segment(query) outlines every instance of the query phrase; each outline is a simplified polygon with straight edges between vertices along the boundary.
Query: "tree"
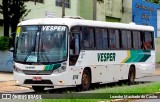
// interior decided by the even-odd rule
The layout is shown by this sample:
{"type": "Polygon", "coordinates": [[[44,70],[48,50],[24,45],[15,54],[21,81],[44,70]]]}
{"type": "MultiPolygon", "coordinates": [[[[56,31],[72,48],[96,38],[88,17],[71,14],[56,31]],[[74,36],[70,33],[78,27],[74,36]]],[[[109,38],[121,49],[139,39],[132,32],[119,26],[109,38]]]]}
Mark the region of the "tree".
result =
{"type": "Polygon", "coordinates": [[[16,30],[17,24],[19,23],[20,19],[21,19],[28,15],[28,13],[32,10],[29,9],[28,11],[26,8],[25,2],[29,1],[27,0],[10,0],[12,1],[10,7],[10,13],[9,11],[10,15],[10,18],[11,32],[15,32],[16,30]]]}
{"type": "Polygon", "coordinates": [[[31,10],[29,9],[28,11],[26,8],[25,2],[29,1],[27,0],[9,0],[5,1],[7,0],[2,0],[2,5],[0,5],[0,13],[3,14],[4,24],[4,36],[9,36],[9,26],[11,26],[11,32],[15,32],[16,30],[17,24],[19,23],[20,19],[21,19],[27,15],[31,10]]]}
{"type": "Polygon", "coordinates": [[[146,0],[146,1],[158,4],[160,4],[160,0],[146,0]]]}
{"type": "Polygon", "coordinates": [[[6,0],[2,0],[2,5],[0,5],[0,13],[3,14],[3,20],[4,20],[4,36],[9,36],[9,16],[8,15],[9,15],[8,7],[9,8],[9,0],[6,1],[6,0]],[[2,6],[3,5],[3,6],[2,6]]]}

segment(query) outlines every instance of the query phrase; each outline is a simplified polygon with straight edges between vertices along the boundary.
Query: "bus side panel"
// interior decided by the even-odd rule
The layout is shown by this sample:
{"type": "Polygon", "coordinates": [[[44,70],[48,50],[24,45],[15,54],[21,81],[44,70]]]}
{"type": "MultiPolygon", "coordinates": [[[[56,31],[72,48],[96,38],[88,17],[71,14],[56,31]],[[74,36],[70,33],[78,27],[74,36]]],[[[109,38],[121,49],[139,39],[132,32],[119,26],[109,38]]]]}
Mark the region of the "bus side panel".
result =
{"type": "Polygon", "coordinates": [[[130,65],[120,64],[115,65],[113,64],[108,64],[110,65],[100,66],[94,67],[92,70],[92,83],[102,83],[115,82],[119,80],[123,80],[128,78],[129,66],[130,65]]]}

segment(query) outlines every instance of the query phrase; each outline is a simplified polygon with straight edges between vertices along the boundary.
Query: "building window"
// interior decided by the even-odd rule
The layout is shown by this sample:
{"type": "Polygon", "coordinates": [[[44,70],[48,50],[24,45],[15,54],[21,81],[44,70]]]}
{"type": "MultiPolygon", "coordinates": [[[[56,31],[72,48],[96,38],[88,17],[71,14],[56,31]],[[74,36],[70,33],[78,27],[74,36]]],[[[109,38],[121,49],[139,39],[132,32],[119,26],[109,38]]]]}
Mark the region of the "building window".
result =
{"type": "MultiPolygon", "coordinates": [[[[64,0],[65,4],[66,9],[67,8],[70,8],[70,0],[64,0]]],[[[56,6],[58,6],[62,7],[62,0],[56,0],[56,6]]]]}
{"type": "Polygon", "coordinates": [[[44,0],[30,0],[28,1],[32,1],[36,3],[44,3],[44,0]]]}
{"type": "Polygon", "coordinates": [[[109,22],[120,22],[121,20],[122,19],[118,18],[106,16],[106,21],[109,22]]]}

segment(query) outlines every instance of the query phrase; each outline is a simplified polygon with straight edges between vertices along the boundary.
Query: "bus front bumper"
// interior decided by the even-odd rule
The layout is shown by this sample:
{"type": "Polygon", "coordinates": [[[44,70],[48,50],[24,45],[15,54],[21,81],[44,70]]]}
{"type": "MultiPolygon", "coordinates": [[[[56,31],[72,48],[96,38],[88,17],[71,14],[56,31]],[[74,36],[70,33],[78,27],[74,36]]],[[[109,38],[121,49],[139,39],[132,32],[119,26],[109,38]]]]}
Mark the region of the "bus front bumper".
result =
{"type": "Polygon", "coordinates": [[[23,73],[19,73],[14,71],[14,80],[15,80],[17,85],[21,85],[25,86],[29,85],[29,86],[31,85],[32,86],[36,85],[34,86],[69,86],[74,84],[73,81],[71,81],[72,76],[71,76],[65,72],[57,74],[45,75],[26,75],[23,73]]]}

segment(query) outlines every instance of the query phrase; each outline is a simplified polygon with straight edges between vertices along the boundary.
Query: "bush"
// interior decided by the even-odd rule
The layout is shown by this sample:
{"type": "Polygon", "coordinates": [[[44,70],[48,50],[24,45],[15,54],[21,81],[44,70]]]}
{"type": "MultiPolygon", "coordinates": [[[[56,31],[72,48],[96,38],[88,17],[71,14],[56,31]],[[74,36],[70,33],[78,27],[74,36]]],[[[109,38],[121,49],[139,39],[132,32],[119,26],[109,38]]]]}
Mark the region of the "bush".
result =
{"type": "Polygon", "coordinates": [[[0,51],[2,51],[9,50],[10,46],[9,45],[10,38],[9,37],[1,36],[0,39],[0,51]]]}

